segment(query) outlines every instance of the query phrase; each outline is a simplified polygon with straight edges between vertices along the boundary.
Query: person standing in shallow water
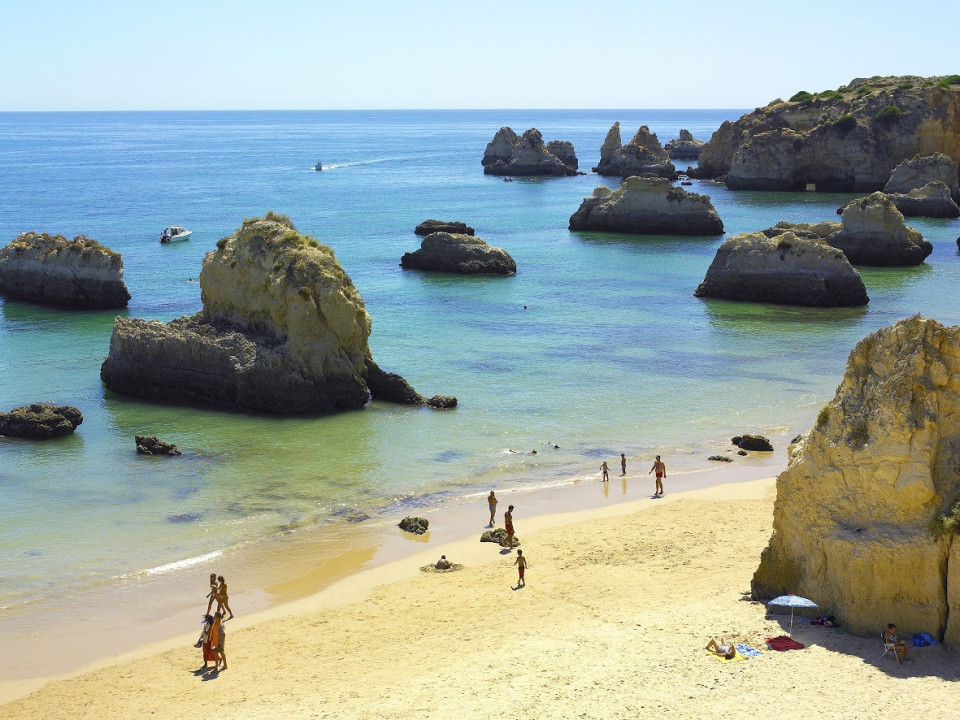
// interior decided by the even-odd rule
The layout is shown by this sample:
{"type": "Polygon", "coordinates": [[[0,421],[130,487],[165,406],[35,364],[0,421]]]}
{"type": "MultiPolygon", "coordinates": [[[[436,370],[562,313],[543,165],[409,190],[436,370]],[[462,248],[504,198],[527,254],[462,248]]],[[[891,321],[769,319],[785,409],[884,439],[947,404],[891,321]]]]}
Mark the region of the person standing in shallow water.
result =
{"type": "Polygon", "coordinates": [[[666,475],[666,469],[665,465],[662,461],[660,455],[656,455],[656,457],[652,467],[648,474],[655,473],[656,478],[655,491],[655,497],[662,496],[664,493],[662,480],[666,475]]]}
{"type": "Polygon", "coordinates": [[[489,526],[492,527],[495,523],[496,508],[498,503],[496,496],[494,491],[491,491],[488,497],[488,504],[490,513],[490,517],[489,526]]]}
{"type": "Polygon", "coordinates": [[[621,460],[621,467],[622,471],[621,476],[625,476],[627,472],[625,455],[622,452],[620,456],[621,460]]]}
{"type": "Polygon", "coordinates": [[[602,482],[605,482],[609,480],[609,472],[607,462],[603,461],[601,466],[602,476],[602,482]]]}

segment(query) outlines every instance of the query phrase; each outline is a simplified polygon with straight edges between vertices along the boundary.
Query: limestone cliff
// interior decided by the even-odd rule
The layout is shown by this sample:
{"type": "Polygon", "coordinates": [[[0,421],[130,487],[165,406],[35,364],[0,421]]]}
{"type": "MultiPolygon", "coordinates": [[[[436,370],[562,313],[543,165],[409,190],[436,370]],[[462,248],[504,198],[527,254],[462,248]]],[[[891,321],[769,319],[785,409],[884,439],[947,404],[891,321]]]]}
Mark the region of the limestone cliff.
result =
{"type": "Polygon", "coordinates": [[[358,292],[337,261],[331,249],[297,232],[289,218],[271,213],[264,217],[246,220],[234,234],[217,242],[217,249],[206,256],[200,276],[202,311],[191,318],[184,317],[165,324],[156,321],[116,318],[109,353],[101,368],[101,379],[112,392],[168,401],[210,404],[231,409],[281,413],[313,413],[362,407],[369,397],[367,377],[373,363],[367,343],[372,323],[358,292]]]}
{"type": "MultiPolygon", "coordinates": [[[[951,196],[950,188],[944,183],[939,181],[932,181],[921,187],[911,189],[905,193],[884,193],[903,216],[912,216],[951,218],[960,217],[960,209],[951,196]]],[[[843,212],[842,207],[838,212],[843,212]]]]}
{"type": "Polygon", "coordinates": [[[859,306],[869,301],[862,279],[843,254],[821,240],[802,238],[791,232],[786,232],[774,238],[769,238],[762,233],[742,234],[728,239],[721,245],[702,282],[694,293],[698,297],[795,305],[826,307],[859,306]]]}
{"type": "Polygon", "coordinates": [[[60,235],[54,236],[29,232],[21,234],[0,251],[0,293],[10,298],[30,301],[48,305],[77,308],[104,309],[127,307],[130,295],[123,281],[123,262],[119,254],[82,235],[75,237],[72,241],[60,235]]]}
{"type": "Polygon", "coordinates": [[[474,275],[478,274],[507,275],[516,273],[516,264],[512,257],[503,249],[489,245],[482,239],[466,234],[456,234],[444,232],[436,232],[429,235],[422,241],[420,249],[404,254],[401,259],[401,266],[405,268],[446,272],[474,275]]]}
{"type": "Polygon", "coordinates": [[[932,320],[914,317],[873,333],[858,344],[849,357],[846,372],[833,400],[821,411],[816,424],[792,449],[788,468],[778,477],[772,536],[751,584],[755,599],[791,592],[813,599],[851,632],[868,635],[878,634],[888,622],[895,622],[904,634],[925,631],[953,646],[960,644],[960,540],[956,533],[956,511],[960,482],[960,327],[945,327],[932,320]]]}
{"type": "Polygon", "coordinates": [[[905,194],[915,189],[920,189],[932,182],[940,182],[947,186],[951,197],[956,202],[960,202],[960,189],[958,189],[958,163],[948,156],[942,153],[936,153],[929,156],[916,156],[906,160],[896,166],[883,189],[885,193],[905,194]]]}
{"type": "Polygon", "coordinates": [[[818,191],[872,192],[883,188],[897,164],[912,156],[942,153],[960,162],[960,76],[925,78],[909,76],[856,79],[844,87],[815,94],[799,92],[786,102],[778,100],[741,117],[737,122],[724,122],[702,150],[697,167],[688,170],[693,177],[724,178],[730,189],[801,190],[813,183],[818,191]]]}
{"type": "Polygon", "coordinates": [[[593,230],[643,234],[720,235],[723,231],[723,224],[707,196],[688,192],[682,188],[674,187],[669,180],[650,177],[631,177],[624,180],[620,187],[614,191],[602,186],[595,189],[592,195],[584,199],[580,207],[570,218],[569,226],[570,230],[593,230]]]}
{"type": "Polygon", "coordinates": [[[627,145],[620,146],[619,122],[615,122],[609,131],[602,146],[600,163],[592,169],[600,175],[618,177],[641,176],[652,176],[676,179],[677,175],[676,169],[670,161],[667,153],[661,145],[656,134],[650,132],[646,125],[640,127],[636,134],[627,145]]]}
{"type": "Polygon", "coordinates": [[[577,174],[578,163],[572,144],[564,141],[552,141],[548,144],[544,143],[541,133],[535,128],[529,129],[519,138],[510,127],[502,127],[487,146],[481,162],[485,174],[525,176],[568,176],[577,174]]]}

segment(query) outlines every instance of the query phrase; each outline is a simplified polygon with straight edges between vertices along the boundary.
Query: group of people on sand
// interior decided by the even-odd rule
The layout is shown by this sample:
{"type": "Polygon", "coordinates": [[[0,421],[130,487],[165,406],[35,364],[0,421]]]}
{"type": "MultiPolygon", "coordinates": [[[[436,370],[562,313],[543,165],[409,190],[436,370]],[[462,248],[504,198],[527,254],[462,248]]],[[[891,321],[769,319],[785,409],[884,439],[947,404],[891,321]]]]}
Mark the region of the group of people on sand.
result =
{"type": "MultiPolygon", "coordinates": [[[[654,462],[648,474],[655,474],[655,493],[653,497],[662,497],[664,493],[662,480],[666,477],[666,467],[660,455],[656,455],[654,462]]],[[[601,467],[601,482],[605,482],[609,481],[609,468],[607,462],[603,461],[601,467]]],[[[626,476],[627,470],[627,466],[625,454],[620,453],[621,477],[626,476]]],[[[492,513],[491,515],[491,525],[492,523],[492,513]]],[[[493,506],[490,511],[493,512],[493,506]]]]}
{"type": "MultiPolygon", "coordinates": [[[[513,522],[513,517],[514,505],[509,505],[508,509],[504,514],[504,526],[506,534],[500,545],[511,551],[514,546],[514,538],[515,532],[513,522]]],[[[525,587],[525,571],[528,566],[528,562],[521,549],[518,549],[516,558],[514,563],[517,567],[519,576],[517,588],[525,587]]],[[[496,511],[498,503],[495,493],[492,489],[487,499],[490,515],[489,526],[494,527],[496,519],[496,511]]]]}
{"type": "Polygon", "coordinates": [[[209,579],[210,585],[210,591],[206,597],[208,601],[207,609],[203,619],[203,628],[195,647],[202,648],[204,662],[203,670],[210,669],[209,663],[214,662],[213,669],[218,672],[227,669],[227,661],[224,648],[225,642],[225,631],[224,622],[234,617],[229,604],[229,598],[227,584],[223,576],[212,572],[209,579]],[[217,604],[216,611],[211,615],[214,602],[217,604]],[[224,611],[230,614],[228,618],[224,619],[224,611]]]}

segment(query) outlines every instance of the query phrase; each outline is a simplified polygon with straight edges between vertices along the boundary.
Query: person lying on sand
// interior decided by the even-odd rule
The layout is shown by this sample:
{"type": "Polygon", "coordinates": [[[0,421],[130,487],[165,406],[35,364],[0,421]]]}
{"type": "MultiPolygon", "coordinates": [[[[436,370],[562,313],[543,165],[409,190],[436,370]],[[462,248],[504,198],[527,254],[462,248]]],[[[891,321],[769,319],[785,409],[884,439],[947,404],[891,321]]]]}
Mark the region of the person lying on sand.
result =
{"type": "Polygon", "coordinates": [[[727,641],[722,637],[719,642],[715,639],[711,639],[708,643],[705,649],[710,652],[718,656],[728,660],[734,658],[736,654],[736,649],[735,644],[731,641],[727,641]]]}
{"type": "Polygon", "coordinates": [[[441,570],[445,570],[451,568],[451,563],[447,560],[445,555],[442,555],[439,561],[436,563],[435,568],[441,570]]]}

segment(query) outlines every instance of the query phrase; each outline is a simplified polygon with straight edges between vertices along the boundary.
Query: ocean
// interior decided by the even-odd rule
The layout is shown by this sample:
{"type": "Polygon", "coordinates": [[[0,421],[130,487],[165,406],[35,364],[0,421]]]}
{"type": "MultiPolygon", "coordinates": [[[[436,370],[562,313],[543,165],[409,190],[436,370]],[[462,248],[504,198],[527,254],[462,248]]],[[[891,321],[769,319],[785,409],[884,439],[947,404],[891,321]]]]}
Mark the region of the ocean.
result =
{"type": "MultiPolygon", "coordinates": [[[[125,316],[167,320],[200,310],[199,274],[203,256],[245,219],[272,210],[289,215],[298,229],[331,246],[364,299],[373,321],[372,356],[384,369],[404,375],[422,395],[455,394],[461,404],[452,412],[372,403],[364,410],[311,418],[250,415],[132,400],[107,393],[98,378],[116,312],[65,311],[0,299],[0,411],[38,400],[79,406],[85,418],[75,435],[46,443],[0,438],[0,609],[15,627],[32,608],[70,605],[91,588],[111,588],[135,578],[183,573],[203,576],[217,559],[283,536],[328,534],[507,488],[565,484],[595,476],[604,458],[615,468],[622,451],[634,467],[661,453],[671,468],[706,468],[708,455],[727,451],[730,435],[760,431],[781,445],[808,427],[840,381],[847,356],[858,339],[881,327],[916,313],[960,325],[954,288],[960,284],[959,221],[909,218],[935,248],[921,267],[861,270],[871,299],[865,308],[828,310],[700,300],[693,297],[721,239],[569,232],[568,218],[597,185],[619,182],[589,173],[612,121],[620,120],[624,142],[644,123],[665,142],[685,128],[702,140],[743,110],[505,111],[0,113],[0,245],[27,231],[89,236],[122,253],[132,300],[125,316]],[[506,249],[518,263],[516,277],[461,277],[401,270],[399,256],[420,246],[412,229],[427,217],[464,221],[489,243],[506,249]],[[574,142],[585,176],[505,181],[481,173],[484,147],[502,125],[574,142]],[[178,445],[185,455],[175,459],[137,457],[133,434],[155,434],[178,445]],[[158,233],[172,223],[193,229],[188,242],[161,246],[158,233]]],[[[697,180],[689,190],[710,194],[729,234],[758,230],[778,222],[836,219],[835,210],[854,195],[734,192],[697,180]]]]}

